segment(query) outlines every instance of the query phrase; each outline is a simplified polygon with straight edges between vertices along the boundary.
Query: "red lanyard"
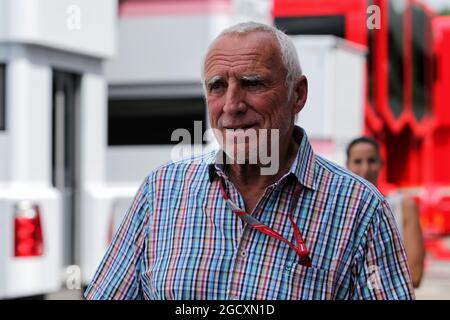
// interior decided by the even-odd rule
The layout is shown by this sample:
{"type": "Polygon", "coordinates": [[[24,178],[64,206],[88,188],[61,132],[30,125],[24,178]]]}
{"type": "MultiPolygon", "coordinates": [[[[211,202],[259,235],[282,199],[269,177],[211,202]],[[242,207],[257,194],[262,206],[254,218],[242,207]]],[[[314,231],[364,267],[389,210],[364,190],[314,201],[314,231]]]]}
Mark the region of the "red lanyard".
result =
{"type": "Polygon", "coordinates": [[[296,251],[300,259],[300,264],[311,267],[311,260],[309,256],[309,253],[302,238],[300,231],[298,227],[293,220],[292,213],[298,202],[302,188],[298,183],[293,194],[293,199],[291,203],[288,216],[294,231],[294,235],[297,246],[283,237],[283,236],[271,228],[261,222],[240,208],[233,202],[231,201],[226,192],[223,179],[224,178],[220,177],[220,187],[223,197],[226,201],[234,213],[251,227],[267,235],[283,242],[296,251]]]}

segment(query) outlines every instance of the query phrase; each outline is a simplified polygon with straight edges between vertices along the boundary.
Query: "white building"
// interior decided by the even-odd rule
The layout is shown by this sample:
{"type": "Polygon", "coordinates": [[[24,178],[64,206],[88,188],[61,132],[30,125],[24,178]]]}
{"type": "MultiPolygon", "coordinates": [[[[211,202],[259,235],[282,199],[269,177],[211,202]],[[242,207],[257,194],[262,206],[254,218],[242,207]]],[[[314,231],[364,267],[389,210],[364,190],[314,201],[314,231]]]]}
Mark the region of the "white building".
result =
{"type": "Polygon", "coordinates": [[[0,298],[41,294],[61,289],[64,266],[75,262],[79,247],[74,244],[75,226],[84,224],[81,213],[102,215],[102,211],[97,204],[100,196],[98,190],[104,182],[104,149],[98,147],[106,144],[106,118],[107,89],[101,62],[115,54],[116,0],[1,0],[0,5],[0,72],[3,99],[0,106],[0,298]]]}

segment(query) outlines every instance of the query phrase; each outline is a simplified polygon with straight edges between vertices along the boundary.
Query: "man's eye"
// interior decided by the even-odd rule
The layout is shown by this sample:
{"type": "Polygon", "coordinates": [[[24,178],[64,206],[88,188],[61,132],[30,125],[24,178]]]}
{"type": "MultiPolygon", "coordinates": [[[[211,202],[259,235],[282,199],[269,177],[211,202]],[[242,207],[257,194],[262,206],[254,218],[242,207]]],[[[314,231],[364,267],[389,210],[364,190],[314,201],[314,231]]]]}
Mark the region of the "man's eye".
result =
{"type": "Polygon", "coordinates": [[[254,89],[259,88],[263,86],[263,82],[260,80],[242,80],[242,86],[247,88],[254,89]]]}
{"type": "Polygon", "coordinates": [[[223,82],[219,81],[217,82],[215,82],[209,85],[209,91],[212,92],[220,90],[224,88],[225,86],[225,84],[223,82]]]}

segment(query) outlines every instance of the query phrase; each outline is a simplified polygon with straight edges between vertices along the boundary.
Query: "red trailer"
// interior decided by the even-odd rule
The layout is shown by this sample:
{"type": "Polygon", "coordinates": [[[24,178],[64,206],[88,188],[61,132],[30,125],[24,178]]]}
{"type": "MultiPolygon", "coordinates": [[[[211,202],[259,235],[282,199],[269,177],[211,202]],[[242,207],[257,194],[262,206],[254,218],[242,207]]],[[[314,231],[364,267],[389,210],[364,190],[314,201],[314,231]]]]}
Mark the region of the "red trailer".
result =
{"type": "MultiPolygon", "coordinates": [[[[412,195],[420,206],[421,220],[428,243],[432,244],[431,240],[450,234],[450,150],[450,18],[439,17],[419,0],[349,0],[345,1],[333,0],[274,0],[273,12],[274,24],[289,34],[333,34],[368,47],[367,72],[366,81],[367,85],[366,96],[364,133],[373,136],[379,141],[386,164],[380,176],[379,187],[385,194],[400,188],[412,195]],[[370,23],[378,18],[378,24],[370,23]]],[[[440,249],[436,254],[444,255],[440,249]]]]}

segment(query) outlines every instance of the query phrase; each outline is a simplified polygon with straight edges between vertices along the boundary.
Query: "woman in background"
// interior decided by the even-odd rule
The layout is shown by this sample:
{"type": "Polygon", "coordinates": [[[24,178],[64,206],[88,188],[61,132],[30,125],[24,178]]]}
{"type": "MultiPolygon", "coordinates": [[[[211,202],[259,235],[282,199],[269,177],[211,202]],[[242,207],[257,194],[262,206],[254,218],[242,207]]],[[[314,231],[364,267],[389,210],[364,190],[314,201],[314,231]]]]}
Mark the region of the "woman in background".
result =
{"type": "MultiPolygon", "coordinates": [[[[387,196],[386,199],[391,207],[393,213],[398,225],[399,231],[403,240],[410,268],[413,284],[416,289],[419,286],[422,278],[425,253],[422,232],[419,219],[419,211],[415,202],[404,194],[400,192],[396,192],[387,196]]],[[[347,148],[347,168],[351,171],[367,180],[376,186],[377,184],[379,173],[383,165],[383,160],[381,159],[378,142],[372,138],[368,137],[361,137],[352,141],[347,148]]]]}

